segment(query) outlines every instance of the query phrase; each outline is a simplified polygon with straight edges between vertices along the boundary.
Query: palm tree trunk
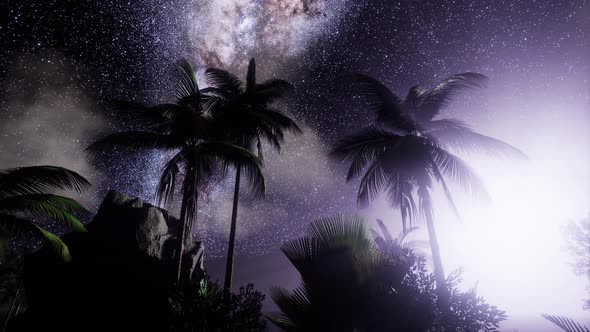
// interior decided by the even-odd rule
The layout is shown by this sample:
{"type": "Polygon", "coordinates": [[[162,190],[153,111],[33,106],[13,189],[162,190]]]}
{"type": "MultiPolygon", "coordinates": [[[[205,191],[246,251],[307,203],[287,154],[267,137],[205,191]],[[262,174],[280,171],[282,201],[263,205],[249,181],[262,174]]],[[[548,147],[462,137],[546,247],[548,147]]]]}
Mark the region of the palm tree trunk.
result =
{"type": "Polygon", "coordinates": [[[233,202],[231,221],[229,242],[227,258],[226,271],[225,275],[224,290],[231,291],[233,272],[236,231],[237,215],[239,195],[240,183],[240,168],[237,168],[235,180],[235,184],[233,202]]]}
{"type": "Polygon", "coordinates": [[[179,229],[179,236],[177,246],[176,266],[177,270],[176,278],[178,283],[180,283],[183,277],[182,262],[184,254],[187,237],[191,235],[192,223],[196,216],[197,212],[196,208],[197,196],[197,188],[198,174],[196,174],[197,170],[196,166],[193,164],[187,166],[183,188],[183,197],[181,205],[181,211],[179,229]]]}
{"type": "Polygon", "coordinates": [[[433,219],[432,208],[430,200],[430,195],[427,188],[421,197],[423,206],[423,212],[425,216],[431,249],[434,268],[434,272],[439,300],[440,309],[448,308],[450,297],[449,291],[446,286],[446,280],[442,263],[441,255],[433,219]]]}

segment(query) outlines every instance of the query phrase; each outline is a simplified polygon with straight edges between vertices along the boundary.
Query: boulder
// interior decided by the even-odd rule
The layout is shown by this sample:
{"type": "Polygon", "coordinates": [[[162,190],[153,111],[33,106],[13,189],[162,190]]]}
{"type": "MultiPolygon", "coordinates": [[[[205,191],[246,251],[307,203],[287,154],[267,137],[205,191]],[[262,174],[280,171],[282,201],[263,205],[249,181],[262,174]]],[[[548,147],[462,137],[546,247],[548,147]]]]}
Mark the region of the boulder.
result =
{"type": "MultiPolygon", "coordinates": [[[[179,221],[171,216],[164,210],[116,191],[111,191],[107,195],[93,220],[87,225],[88,233],[70,233],[62,237],[68,246],[73,260],[64,263],[47,249],[41,249],[25,258],[24,283],[28,306],[27,312],[16,319],[9,329],[15,331],[51,330],[73,331],[165,331],[167,326],[168,296],[174,285],[176,276],[175,261],[179,221]]],[[[183,272],[193,282],[199,281],[203,275],[203,244],[188,239],[183,260],[183,272]]]]}

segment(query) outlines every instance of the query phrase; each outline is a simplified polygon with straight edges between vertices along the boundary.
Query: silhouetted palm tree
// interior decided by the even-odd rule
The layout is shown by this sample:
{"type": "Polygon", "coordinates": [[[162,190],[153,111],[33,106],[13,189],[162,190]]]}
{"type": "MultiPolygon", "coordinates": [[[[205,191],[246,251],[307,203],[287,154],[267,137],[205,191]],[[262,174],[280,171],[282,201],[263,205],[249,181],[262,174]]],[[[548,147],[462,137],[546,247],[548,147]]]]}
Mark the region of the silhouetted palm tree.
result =
{"type": "Polygon", "coordinates": [[[59,237],[41,226],[43,222],[56,222],[65,225],[74,231],[85,232],[86,230],[79,218],[88,215],[89,211],[79,203],[73,199],[53,194],[54,190],[72,189],[80,192],[90,185],[86,179],[77,173],[64,168],[53,166],[32,166],[0,170],[0,253],[4,254],[9,248],[9,241],[12,237],[20,235],[36,235],[41,237],[63,258],[69,261],[70,257],[68,248],[59,237]]]}
{"type": "MultiPolygon", "coordinates": [[[[295,122],[271,105],[293,88],[290,83],[279,79],[271,79],[261,83],[256,83],[256,67],[254,59],[250,59],[245,84],[232,74],[224,70],[210,67],[206,72],[207,83],[211,86],[205,90],[211,95],[217,97],[215,107],[210,108],[218,127],[218,133],[235,144],[251,151],[257,150],[259,160],[263,160],[261,138],[267,141],[279,152],[284,138],[284,131],[290,131],[296,133],[302,132],[295,122]]],[[[236,173],[228,250],[224,288],[231,290],[235,245],[237,217],[241,172],[237,168],[236,173]]]]}
{"type": "Polygon", "coordinates": [[[218,165],[225,171],[230,165],[246,173],[250,182],[252,192],[256,195],[264,195],[265,185],[258,158],[248,150],[219,138],[215,132],[216,128],[213,120],[208,114],[208,108],[215,104],[216,98],[202,93],[199,89],[193,68],[187,61],[182,61],[180,68],[179,82],[176,89],[176,100],[172,103],[150,107],[135,103],[124,102],[118,104],[122,110],[121,115],[132,124],[140,128],[140,130],[115,133],[97,141],[86,149],[93,155],[118,147],[124,150],[149,150],[172,151],[176,153],[165,165],[157,188],[157,199],[160,204],[165,204],[173,199],[177,179],[181,170],[184,169],[184,177],[182,185],[182,197],[177,254],[177,280],[180,281],[182,276],[182,258],[186,241],[190,239],[193,223],[197,216],[198,185],[218,165]]]}
{"type": "MultiPolygon", "coordinates": [[[[365,205],[373,201],[380,193],[385,192],[392,207],[400,208],[404,232],[419,215],[425,219],[430,241],[435,275],[438,285],[445,285],[445,278],[438,243],[434,226],[431,193],[433,184],[437,182],[441,185],[451,207],[456,214],[457,210],[445,179],[450,179],[462,186],[468,194],[486,198],[487,194],[480,180],[464,161],[447,150],[467,152],[488,152],[496,156],[515,156],[524,159],[524,154],[510,145],[490,137],[476,133],[460,121],[452,119],[433,119],[453,98],[459,92],[465,88],[482,86],[486,79],[484,75],[473,73],[465,73],[452,76],[440,83],[431,90],[425,90],[417,86],[411,88],[406,98],[402,100],[377,80],[365,75],[355,75],[360,85],[360,93],[368,99],[367,107],[377,113],[377,125],[368,126],[357,133],[341,139],[334,147],[333,154],[350,164],[347,181],[365,173],[361,180],[358,195],[358,205],[365,205]]],[[[443,302],[448,298],[448,293],[444,286],[440,288],[440,297],[443,302]]]]}
{"type": "Polygon", "coordinates": [[[355,215],[337,215],[317,220],[310,224],[306,236],[284,244],[281,249],[300,274],[302,281],[301,285],[292,292],[279,288],[271,289],[271,296],[282,312],[281,317],[268,317],[276,324],[287,331],[392,331],[396,330],[411,331],[426,331],[432,324],[434,317],[434,311],[427,300],[411,290],[405,288],[402,282],[414,263],[414,256],[408,251],[395,255],[386,255],[379,251],[368,230],[362,217],[355,215]]]}

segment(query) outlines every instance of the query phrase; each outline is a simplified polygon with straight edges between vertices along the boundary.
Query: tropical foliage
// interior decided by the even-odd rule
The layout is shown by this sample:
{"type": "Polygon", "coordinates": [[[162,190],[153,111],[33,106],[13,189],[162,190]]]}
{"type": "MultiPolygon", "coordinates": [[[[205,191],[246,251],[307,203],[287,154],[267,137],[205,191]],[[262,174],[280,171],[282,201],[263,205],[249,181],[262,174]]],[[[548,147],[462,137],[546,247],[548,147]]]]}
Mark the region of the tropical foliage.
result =
{"type": "Polygon", "coordinates": [[[158,105],[151,107],[138,103],[128,102],[118,102],[121,116],[131,125],[140,129],[138,130],[115,133],[98,140],[86,149],[94,156],[116,149],[120,152],[155,150],[173,154],[163,169],[157,189],[157,199],[160,204],[165,204],[172,200],[175,194],[177,182],[183,178],[181,187],[182,195],[179,236],[177,251],[177,280],[182,280],[182,260],[185,244],[190,241],[194,222],[197,218],[198,186],[216,169],[225,170],[231,166],[246,174],[253,194],[260,196],[265,194],[265,184],[258,158],[247,149],[236,145],[226,139],[219,137],[217,124],[207,111],[217,103],[219,98],[202,92],[199,88],[193,67],[187,61],[182,61],[179,67],[179,73],[175,100],[171,103],[158,105]]]}
{"type": "Polygon", "coordinates": [[[254,288],[253,283],[240,287],[238,294],[229,293],[229,301],[225,292],[218,283],[211,282],[208,278],[204,278],[198,285],[190,285],[182,290],[178,289],[170,298],[171,318],[171,331],[179,332],[183,331],[200,332],[214,331],[241,332],[252,332],[263,331],[267,325],[261,313],[262,305],[265,296],[254,288]]]}
{"type": "Polygon", "coordinates": [[[64,190],[69,189],[81,192],[91,184],[86,179],[77,173],[61,167],[51,166],[32,166],[0,170],[0,254],[5,255],[10,249],[10,240],[22,236],[27,237],[34,236],[42,238],[53,250],[65,260],[69,260],[70,256],[68,248],[58,236],[45,228],[45,224],[52,222],[64,225],[74,231],[83,232],[87,231],[80,219],[88,215],[89,211],[75,200],[52,193],[56,190],[64,190]]]}
{"type": "Polygon", "coordinates": [[[567,317],[550,315],[543,314],[542,317],[543,317],[557,326],[566,332],[590,332],[590,328],[577,322],[572,319],[567,317]]]}
{"type": "MultiPolygon", "coordinates": [[[[576,275],[584,276],[588,280],[590,280],[590,216],[578,222],[570,222],[564,230],[566,242],[566,248],[575,257],[572,266],[576,275]]],[[[590,299],[586,299],[584,305],[584,309],[590,310],[590,299]]]]}
{"type": "Polygon", "coordinates": [[[470,331],[495,332],[499,331],[499,323],[507,318],[504,311],[499,309],[495,306],[487,304],[483,297],[479,296],[474,288],[467,291],[463,291],[458,288],[461,282],[461,270],[454,271],[446,278],[446,288],[449,289],[449,310],[441,310],[437,305],[439,295],[437,290],[434,276],[428,271],[424,257],[418,256],[415,264],[410,270],[403,282],[403,286],[412,289],[417,296],[427,299],[434,311],[434,320],[429,332],[440,332],[455,331],[466,332],[470,331]]]}
{"type": "MultiPolygon", "coordinates": [[[[211,113],[218,129],[217,132],[221,139],[227,140],[250,151],[257,151],[259,161],[263,160],[262,140],[266,141],[279,152],[284,139],[285,132],[301,133],[300,129],[295,122],[278,109],[276,107],[276,102],[292,89],[292,85],[282,79],[271,79],[257,84],[255,60],[251,59],[249,63],[245,84],[230,72],[216,68],[208,68],[205,74],[209,86],[206,90],[208,94],[215,97],[211,113]]],[[[224,287],[230,290],[232,278],[236,231],[236,222],[240,187],[241,171],[238,167],[236,172],[227,261],[226,272],[224,287]]]]}

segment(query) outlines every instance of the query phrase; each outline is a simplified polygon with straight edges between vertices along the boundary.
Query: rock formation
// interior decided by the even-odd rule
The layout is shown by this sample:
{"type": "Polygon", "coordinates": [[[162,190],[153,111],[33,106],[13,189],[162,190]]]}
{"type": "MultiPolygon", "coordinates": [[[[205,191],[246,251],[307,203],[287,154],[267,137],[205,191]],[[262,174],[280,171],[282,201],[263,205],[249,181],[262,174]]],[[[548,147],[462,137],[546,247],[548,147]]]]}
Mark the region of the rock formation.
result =
{"type": "MultiPolygon", "coordinates": [[[[87,225],[88,233],[69,233],[62,238],[68,246],[73,259],[69,262],[63,262],[47,249],[42,249],[25,258],[24,279],[28,308],[27,312],[16,319],[10,330],[17,331],[52,330],[74,331],[164,331],[168,325],[165,321],[169,293],[175,281],[175,257],[178,220],[170,216],[166,211],[148,204],[137,198],[133,199],[122,193],[111,191],[107,195],[93,220],[87,225]]],[[[183,258],[184,273],[193,281],[199,281],[203,274],[203,244],[192,241],[186,245],[186,252],[183,258]]]]}

